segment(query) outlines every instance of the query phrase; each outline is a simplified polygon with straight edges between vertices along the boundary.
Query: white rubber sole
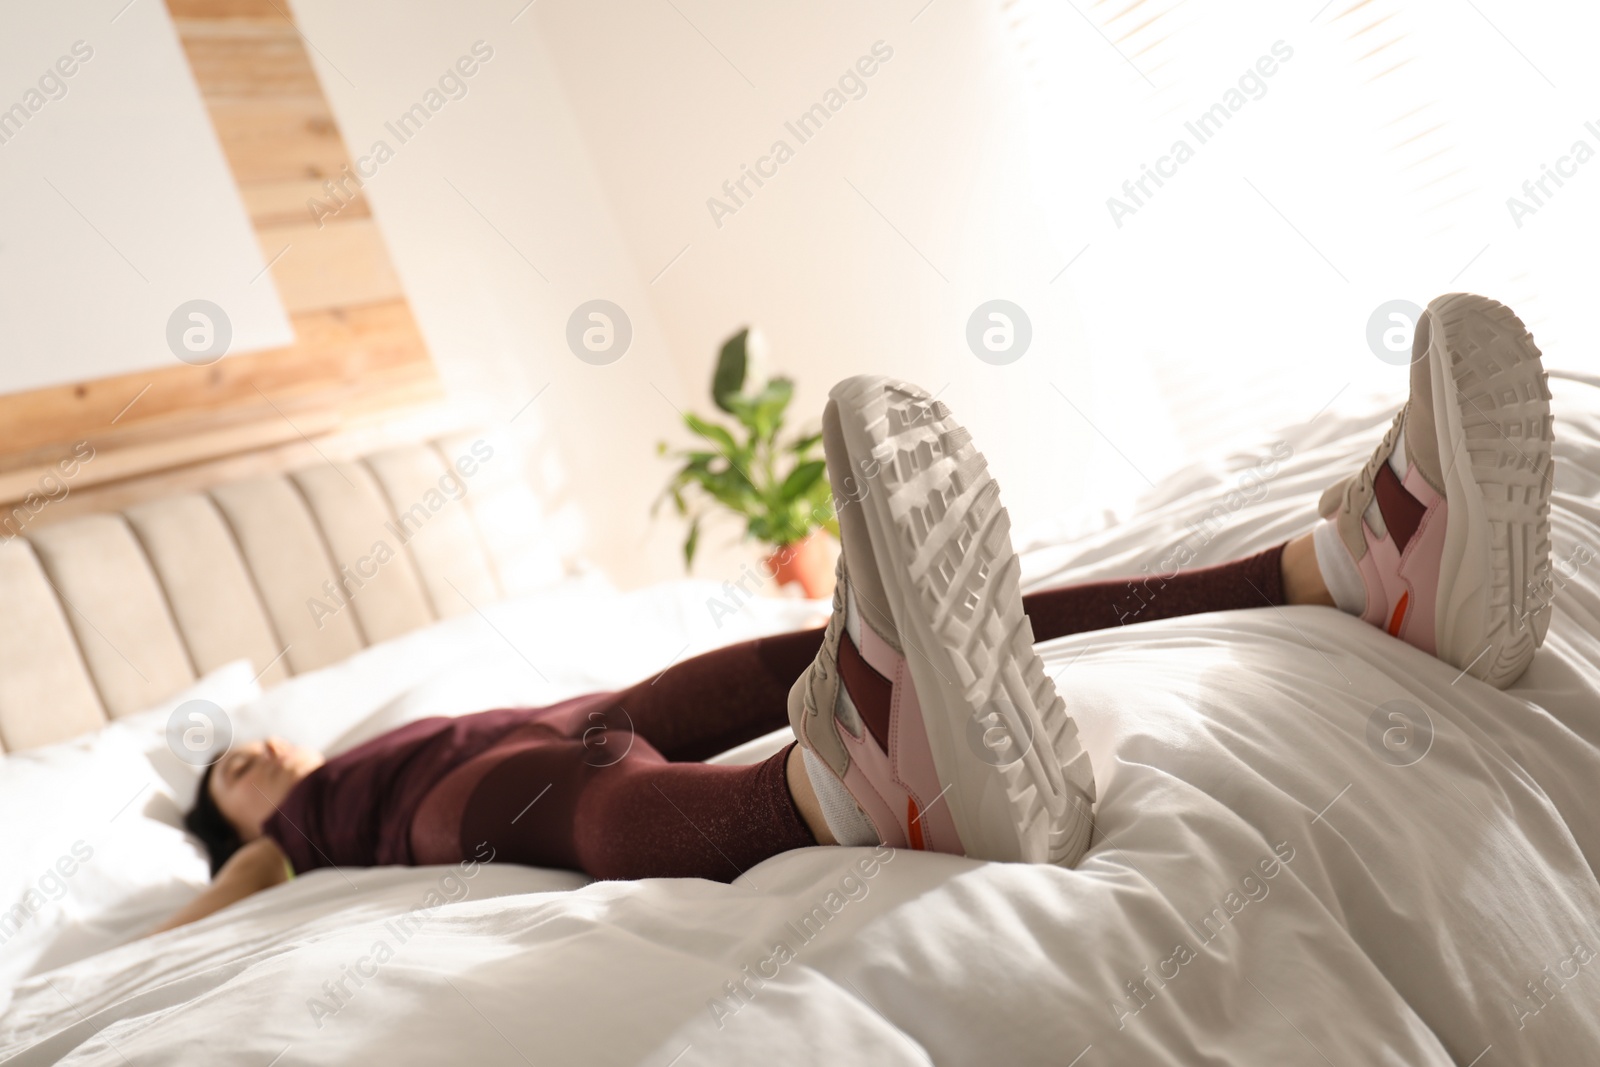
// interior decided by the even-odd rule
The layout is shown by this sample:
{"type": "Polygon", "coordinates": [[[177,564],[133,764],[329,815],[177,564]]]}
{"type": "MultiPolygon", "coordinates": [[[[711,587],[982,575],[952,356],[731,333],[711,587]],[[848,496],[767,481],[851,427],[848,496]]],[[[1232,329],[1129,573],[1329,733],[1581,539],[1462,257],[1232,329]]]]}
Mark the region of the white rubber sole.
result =
{"type": "Polygon", "coordinates": [[[1553,479],[1551,397],[1538,348],[1522,322],[1506,306],[1478,295],[1454,294],[1431,303],[1426,319],[1437,434],[1449,512],[1435,617],[1437,655],[1492,685],[1503,689],[1523,673],[1548,629],[1552,599],[1550,497],[1553,479]]]}
{"type": "Polygon", "coordinates": [[[1033,633],[1021,605],[1018,562],[1009,539],[1009,519],[985,460],[945,406],[914,385],[881,377],[855,377],[832,389],[855,474],[866,489],[860,506],[922,709],[933,760],[964,849],[978,859],[1074,864],[1090,844],[1094,776],[1075,725],[1033,647],[1033,633]],[[1027,741],[1009,746],[1005,760],[987,758],[973,740],[987,729],[1027,741]]]}

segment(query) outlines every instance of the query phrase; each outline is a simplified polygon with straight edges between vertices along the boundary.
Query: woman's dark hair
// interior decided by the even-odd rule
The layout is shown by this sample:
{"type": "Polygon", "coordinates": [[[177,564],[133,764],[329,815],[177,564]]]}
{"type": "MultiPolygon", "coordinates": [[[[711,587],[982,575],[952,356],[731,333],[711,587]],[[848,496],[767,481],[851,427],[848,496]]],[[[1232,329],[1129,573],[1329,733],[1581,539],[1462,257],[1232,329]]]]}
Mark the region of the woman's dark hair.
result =
{"type": "Polygon", "coordinates": [[[217,764],[213,763],[207,766],[201,778],[194,807],[185,815],[184,822],[188,830],[202,841],[210,858],[211,874],[214,878],[225,863],[243,844],[238,832],[221,811],[209,789],[212,773],[217,764]]]}

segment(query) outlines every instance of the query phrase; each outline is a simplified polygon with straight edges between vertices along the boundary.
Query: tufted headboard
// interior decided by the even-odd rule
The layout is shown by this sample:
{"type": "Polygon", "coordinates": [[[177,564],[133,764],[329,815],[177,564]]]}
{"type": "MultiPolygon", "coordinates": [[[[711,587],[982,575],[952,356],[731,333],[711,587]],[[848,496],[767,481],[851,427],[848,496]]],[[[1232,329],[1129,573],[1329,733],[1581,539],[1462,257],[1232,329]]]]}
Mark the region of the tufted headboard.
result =
{"type": "Polygon", "coordinates": [[[61,741],[157,704],[215,668],[242,657],[253,661],[264,685],[338,661],[372,644],[511,595],[531,592],[561,576],[562,562],[540,536],[539,505],[510,447],[486,435],[459,433],[338,462],[327,460],[284,473],[257,476],[45,525],[0,538],[0,600],[7,616],[0,628],[0,746],[15,751],[61,741]]]}

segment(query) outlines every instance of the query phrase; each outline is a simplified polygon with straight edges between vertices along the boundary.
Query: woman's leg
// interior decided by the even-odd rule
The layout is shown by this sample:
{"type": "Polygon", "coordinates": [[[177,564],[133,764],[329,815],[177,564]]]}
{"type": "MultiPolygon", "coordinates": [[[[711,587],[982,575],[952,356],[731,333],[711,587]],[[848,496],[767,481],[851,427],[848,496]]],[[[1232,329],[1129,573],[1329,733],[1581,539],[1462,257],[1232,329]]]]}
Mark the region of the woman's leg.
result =
{"type": "MultiPolygon", "coordinates": [[[[638,734],[670,761],[699,761],[788,725],[787,700],[790,687],[817,654],[824,633],[821,628],[776,635],[732,645],[674,664],[658,676],[611,695],[609,707],[588,709],[587,735],[594,746],[611,742],[610,735],[638,734]]],[[[1032,593],[1022,599],[1037,641],[1140,621],[1235,608],[1288,604],[1332,604],[1316,564],[1309,534],[1252,556],[1214,566],[1146,576],[1083,583],[1032,593]]]]}
{"type": "Polygon", "coordinates": [[[611,695],[614,707],[606,712],[603,723],[608,729],[633,731],[671,761],[700,761],[788,725],[787,699],[790,688],[816,655],[822,641],[822,628],[780,634],[735,644],[676,663],[658,676],[611,695]]]}
{"type": "Polygon", "coordinates": [[[607,694],[545,708],[489,750],[453,771],[425,798],[411,827],[413,858],[419,864],[456,862],[467,857],[581,871],[597,878],[696,877],[728,882],[758,862],[780,852],[832,841],[818,811],[815,817],[822,833],[813,833],[794,796],[812,797],[809,782],[792,783],[789,763],[792,745],[760,764],[735,766],[669,761],[640,735],[614,732],[598,743],[590,715],[612,706],[607,694]]]}
{"type": "Polygon", "coordinates": [[[1310,533],[1251,556],[1206,567],[1075,584],[1036,592],[1022,598],[1037,641],[1132,623],[1221,610],[1291,604],[1333,604],[1316,563],[1310,533]]]}
{"type": "MultiPolygon", "coordinates": [[[[596,725],[608,729],[631,728],[669,760],[703,760],[789,725],[789,689],[822,647],[822,629],[782,633],[720,648],[673,665],[659,675],[613,695],[613,707],[596,725]]],[[[1030,594],[1021,600],[1038,641],[1137,622],[1226,609],[1302,603],[1332,604],[1307,533],[1291,541],[1245,558],[1187,571],[1069,585],[1030,594]]]]}

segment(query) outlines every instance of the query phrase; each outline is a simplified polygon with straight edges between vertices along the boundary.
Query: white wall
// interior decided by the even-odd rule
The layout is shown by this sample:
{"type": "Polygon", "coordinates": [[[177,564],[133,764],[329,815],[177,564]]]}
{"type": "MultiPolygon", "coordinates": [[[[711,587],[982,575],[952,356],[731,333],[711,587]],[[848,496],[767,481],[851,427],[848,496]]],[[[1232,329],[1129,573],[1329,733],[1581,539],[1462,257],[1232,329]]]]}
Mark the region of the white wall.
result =
{"type": "MultiPolygon", "coordinates": [[[[482,0],[439,6],[297,0],[296,15],[306,33],[358,88],[318,65],[348,142],[357,154],[478,38],[496,55],[366,187],[440,368],[460,394],[504,419],[547,381],[550,386],[521,422],[537,418],[576,535],[588,536],[587,552],[627,582],[679,575],[676,525],[644,518],[668,470],[652,451],[659,436],[683,440],[674,407],[707,410],[711,364],[720,341],[746,323],[760,326],[772,342],[772,370],[797,378],[796,419],[815,423],[831,383],[854,372],[902,374],[938,392],[975,428],[1021,521],[1051,515],[1079,498],[1093,434],[1071,404],[1088,410],[1095,386],[1082,354],[1068,289],[1050,284],[1069,256],[1045,239],[1030,197],[1006,49],[995,16],[974,4],[937,7],[912,21],[916,7],[827,3],[677,5],[643,3],[509,5],[482,0]],[[638,331],[632,352],[611,367],[587,367],[567,351],[561,335],[570,309],[598,295],[624,306],[638,331]],[[1031,315],[1034,346],[1017,364],[981,363],[965,345],[966,320],[978,303],[997,296],[1016,301],[1031,315]],[[783,125],[816,102],[879,40],[894,53],[809,143],[801,144],[783,125]],[[705,202],[782,137],[795,157],[719,228],[705,202]],[[500,231],[499,235],[444,181],[448,177],[500,231]],[[542,281],[506,239],[550,279],[542,281]]],[[[697,573],[732,578],[753,551],[713,554],[697,573]]],[[[713,550],[737,536],[730,525],[707,536],[713,550]]]]}
{"type": "Polygon", "coordinates": [[[117,14],[118,5],[66,2],[5,5],[0,17],[0,204],[0,312],[4,349],[0,356],[0,394],[171,365],[176,359],[167,342],[168,319],[181,304],[199,298],[220,306],[232,324],[232,353],[282,346],[292,341],[291,328],[264,265],[245,211],[164,4],[141,2],[117,14]]]}
{"type": "MultiPolygon", "coordinates": [[[[1514,219],[1507,202],[1582,139],[1600,155],[1600,76],[1589,53],[1600,23],[1594,6],[1517,5],[1509,0],[1374,0],[1370,3],[1296,6],[1265,0],[1206,5],[1154,0],[1118,22],[1123,5],[1080,6],[1099,26],[1054,0],[1016,0],[1011,32],[1034,64],[1029,81],[1030,144],[1050,230],[1089,248],[1070,276],[1093,313],[1086,322],[1096,352],[1131,351],[1152,368],[1171,424],[1191,447],[1210,447],[1258,419],[1285,422],[1307,419],[1338,395],[1341,403],[1369,390],[1403,397],[1409,369],[1376,358],[1365,336],[1375,309],[1397,298],[1423,305],[1436,294],[1468,289],[1508,303],[1534,332],[1550,368],[1600,370],[1600,334],[1592,309],[1600,272],[1593,239],[1600,230],[1600,161],[1576,166],[1537,214],[1514,219]],[[1202,143],[1188,127],[1265,57],[1270,58],[1222,129],[1202,143]],[[1112,214],[1110,200],[1133,203],[1121,186],[1164,158],[1171,174],[1129,213],[1112,214]],[[1175,167],[1171,147],[1183,139],[1195,153],[1175,167]]],[[[1107,432],[1138,445],[1133,429],[1108,419],[1107,432]]],[[[1173,460],[1155,455],[1151,473],[1173,460]]]]}
{"type": "Polygon", "coordinates": [[[1081,500],[1093,432],[1072,407],[1090,408],[1095,388],[1069,286],[1051,283],[1074,252],[1049,240],[1032,196],[1011,46],[1003,34],[999,4],[792,2],[759,4],[539,4],[528,13],[548,39],[599,174],[640,270],[651,276],[689,247],[652,288],[667,337],[690,375],[700,376],[720,337],[746,320],[759,323],[772,339],[775,364],[799,380],[798,410],[817,412],[834,380],[864,371],[905,376],[940,394],[972,428],[1003,483],[1014,519],[1022,523],[1057,513],[1081,500]],[[999,367],[980,361],[966,345],[966,322],[978,304],[994,298],[1011,299],[1032,319],[1033,345],[1018,362],[999,367]],[[893,56],[803,145],[785,125],[819,102],[877,42],[893,56]],[[779,139],[795,154],[731,216],[714,217],[706,202],[763,157],[779,139]]]}
{"type": "Polygon", "coordinates": [[[505,7],[480,0],[452,5],[351,3],[299,0],[294,9],[302,30],[343,76],[314,59],[352,155],[359,160],[381,139],[395,152],[364,185],[435,361],[458,402],[489,424],[517,420],[551,516],[553,534],[566,549],[579,550],[626,585],[679,574],[679,528],[667,518],[652,523],[647,512],[668,471],[653,453],[656,440],[675,433],[677,415],[662,394],[681,401],[686,393],[647,294],[598,186],[565,96],[530,18],[511,24],[505,7]],[[581,362],[565,345],[566,322],[576,306],[598,297],[625,307],[635,332],[622,360],[603,367],[581,362]],[[418,133],[403,143],[386,127],[427,93],[479,40],[492,54],[418,133]]]}
{"type": "Polygon", "coordinates": [[[743,316],[762,321],[812,399],[840,374],[881,368],[944,388],[1000,471],[1014,516],[1025,524],[1082,504],[1123,508],[1153,479],[1242,435],[1311,418],[1326,407],[1401,401],[1408,369],[1377,358],[1367,343],[1368,320],[1381,305],[1467,288],[1501,298],[1526,319],[1554,368],[1600,369],[1600,332],[1591,306],[1600,278],[1600,161],[1578,164],[1538,214],[1512,220],[1507,201],[1582,140],[1600,158],[1600,74],[1587,53],[1600,21],[1593,8],[1546,9],[1493,0],[1464,8],[1448,0],[1297,6],[1266,0],[1231,3],[1064,4],[1056,0],[860,3],[616,2],[533,6],[635,260],[648,275],[690,246],[655,286],[664,330],[679,357],[693,359],[743,316]],[[704,203],[880,37],[896,56],[736,214],[716,226],[704,203]],[[1134,216],[1113,222],[1106,201],[1157,159],[1279,42],[1291,53],[1220,133],[1134,216]],[[960,337],[973,305],[995,295],[1017,301],[1035,320],[1035,349],[1011,367],[976,362],[960,337]]]}

